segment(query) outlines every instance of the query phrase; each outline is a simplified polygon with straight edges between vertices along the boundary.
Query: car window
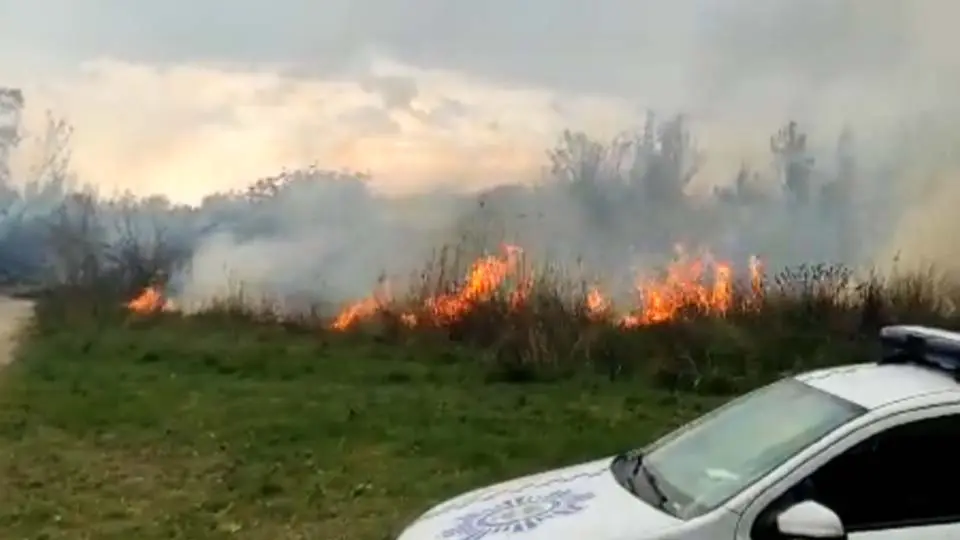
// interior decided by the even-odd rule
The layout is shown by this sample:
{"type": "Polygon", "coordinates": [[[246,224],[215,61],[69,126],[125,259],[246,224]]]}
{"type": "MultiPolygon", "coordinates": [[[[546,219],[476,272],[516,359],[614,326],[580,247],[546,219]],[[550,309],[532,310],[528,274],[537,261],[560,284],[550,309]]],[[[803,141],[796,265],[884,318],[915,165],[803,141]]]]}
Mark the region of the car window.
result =
{"type": "Polygon", "coordinates": [[[849,532],[886,529],[960,521],[960,500],[955,491],[960,483],[960,414],[917,421],[891,428],[860,443],[827,463],[786,493],[761,514],[756,523],[752,537],[756,540],[764,540],[777,513],[791,504],[804,500],[815,500],[836,512],[849,532]]]}
{"type": "Polygon", "coordinates": [[[657,480],[668,499],[664,509],[681,518],[688,519],[712,510],[820,438],[865,412],[862,407],[793,379],[787,379],[761,389],[733,402],[686,429],[668,436],[648,450],[644,463],[657,480]]]}

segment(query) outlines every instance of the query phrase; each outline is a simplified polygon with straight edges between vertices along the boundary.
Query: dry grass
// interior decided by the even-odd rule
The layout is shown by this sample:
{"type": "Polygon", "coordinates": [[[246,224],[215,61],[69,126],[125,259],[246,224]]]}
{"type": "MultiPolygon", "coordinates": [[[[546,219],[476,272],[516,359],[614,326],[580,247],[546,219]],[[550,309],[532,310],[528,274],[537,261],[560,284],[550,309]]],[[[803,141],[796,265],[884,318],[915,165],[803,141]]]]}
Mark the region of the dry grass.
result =
{"type": "MultiPolygon", "coordinates": [[[[931,270],[887,276],[872,274],[858,280],[848,268],[822,265],[801,266],[762,276],[759,285],[747,279],[734,280],[729,307],[720,315],[694,302],[681,306],[674,317],[665,322],[626,328],[614,310],[597,310],[589,301],[591,284],[560,268],[542,267],[533,271],[525,260],[514,261],[515,270],[487,294],[469,300],[469,306],[454,317],[438,317],[433,311],[437,298],[461,290],[477,253],[456,249],[441,250],[416,278],[406,294],[382,298],[376,309],[344,332],[382,343],[408,347],[423,343],[454,343],[477,351],[490,379],[514,382],[553,380],[591,371],[612,379],[639,376],[674,387],[721,393],[747,388],[795,370],[869,359],[875,334],[882,325],[903,322],[930,324],[960,329],[960,281],[931,270]],[[419,322],[411,327],[411,316],[419,322]]],[[[285,311],[276,303],[255,298],[239,287],[235,295],[214,302],[189,316],[228,325],[237,321],[252,321],[320,335],[327,331],[331,314],[320,309],[285,311]]],[[[72,319],[108,321],[127,318],[120,296],[94,301],[86,289],[52,291],[40,303],[39,328],[59,328],[72,319]]]]}
{"type": "MultiPolygon", "coordinates": [[[[748,278],[733,283],[731,303],[724,313],[708,312],[697,302],[682,305],[674,317],[663,323],[626,327],[612,309],[599,312],[588,302],[590,284],[554,269],[518,275],[481,300],[472,302],[469,310],[454,319],[430,317],[427,308],[431,299],[464,287],[455,277],[466,274],[460,257],[450,260],[444,254],[422,274],[411,295],[381,305],[376,313],[351,328],[350,332],[395,344],[431,339],[455,342],[484,351],[492,378],[516,382],[554,379],[584,371],[601,372],[612,379],[639,374],[672,386],[724,392],[745,388],[795,370],[865,360],[873,353],[872,343],[877,332],[883,325],[908,322],[960,328],[960,280],[930,270],[886,276],[871,274],[859,280],[846,267],[822,265],[800,266],[760,277],[760,296],[748,278]],[[403,320],[411,314],[425,323],[412,327],[403,320]],[[516,302],[517,284],[525,284],[523,303],[516,302]]],[[[323,320],[305,321],[310,328],[321,328],[323,320]]]]}

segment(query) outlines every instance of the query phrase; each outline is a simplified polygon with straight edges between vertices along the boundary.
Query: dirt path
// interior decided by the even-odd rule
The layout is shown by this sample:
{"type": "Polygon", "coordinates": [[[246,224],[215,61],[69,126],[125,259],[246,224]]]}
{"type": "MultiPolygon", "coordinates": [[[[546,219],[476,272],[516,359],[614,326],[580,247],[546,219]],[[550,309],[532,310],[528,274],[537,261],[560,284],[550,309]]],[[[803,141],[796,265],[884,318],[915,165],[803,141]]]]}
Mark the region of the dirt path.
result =
{"type": "Polygon", "coordinates": [[[12,359],[15,346],[15,340],[17,331],[31,316],[33,309],[33,302],[29,300],[17,299],[4,296],[0,296],[0,367],[8,364],[12,359]]]}

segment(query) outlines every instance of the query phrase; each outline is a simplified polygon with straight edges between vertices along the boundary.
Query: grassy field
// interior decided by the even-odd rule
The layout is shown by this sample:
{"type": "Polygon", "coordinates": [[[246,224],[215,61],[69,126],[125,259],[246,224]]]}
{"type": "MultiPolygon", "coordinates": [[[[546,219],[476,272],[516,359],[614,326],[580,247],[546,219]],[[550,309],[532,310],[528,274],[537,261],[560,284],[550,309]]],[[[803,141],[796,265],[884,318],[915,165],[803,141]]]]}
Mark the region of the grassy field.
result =
{"type": "Polygon", "coordinates": [[[150,308],[139,314],[116,297],[98,302],[98,292],[66,289],[41,297],[32,326],[24,334],[17,361],[0,373],[0,538],[114,538],[391,540],[411,520],[434,504],[461,491],[519,475],[593,459],[643,445],[658,434],[716,406],[733,395],[789,372],[871,358],[877,328],[893,322],[929,323],[959,329],[960,286],[946,289],[923,277],[850,285],[841,274],[816,269],[778,275],[763,291],[725,295],[725,310],[705,309],[699,294],[682,300],[666,322],[628,326],[608,312],[592,310],[589,296],[571,296],[559,288],[527,288],[518,302],[516,294],[477,296],[431,293],[408,304],[380,304],[349,331],[331,331],[328,319],[291,319],[226,303],[194,316],[150,308]],[[428,317],[437,306],[457,308],[456,317],[428,317]],[[419,323],[404,323],[411,312],[419,323]]]}
{"type": "Polygon", "coordinates": [[[473,352],[443,344],[400,347],[357,337],[307,333],[274,326],[174,317],[147,320],[123,319],[45,329],[25,338],[17,361],[0,374],[0,538],[174,538],[321,539],[381,540],[393,538],[406,523],[437,501],[466,489],[515,475],[598,457],[642,444],[664,430],[717,404],[724,397],[701,397],[658,390],[639,382],[582,376],[546,383],[513,384],[492,382],[473,352]]]}

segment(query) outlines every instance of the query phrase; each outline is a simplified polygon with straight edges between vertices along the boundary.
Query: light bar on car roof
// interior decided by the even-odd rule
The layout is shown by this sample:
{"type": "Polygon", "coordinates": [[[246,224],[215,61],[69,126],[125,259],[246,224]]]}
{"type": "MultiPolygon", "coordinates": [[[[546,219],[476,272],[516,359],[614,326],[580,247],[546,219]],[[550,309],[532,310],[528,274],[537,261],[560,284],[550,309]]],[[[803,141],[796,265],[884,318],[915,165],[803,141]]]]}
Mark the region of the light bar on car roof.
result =
{"type": "Polygon", "coordinates": [[[912,325],[896,325],[882,328],[880,334],[882,351],[879,363],[883,364],[906,363],[922,365],[950,372],[960,382],[960,333],[936,328],[912,325]]]}

